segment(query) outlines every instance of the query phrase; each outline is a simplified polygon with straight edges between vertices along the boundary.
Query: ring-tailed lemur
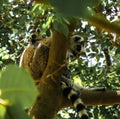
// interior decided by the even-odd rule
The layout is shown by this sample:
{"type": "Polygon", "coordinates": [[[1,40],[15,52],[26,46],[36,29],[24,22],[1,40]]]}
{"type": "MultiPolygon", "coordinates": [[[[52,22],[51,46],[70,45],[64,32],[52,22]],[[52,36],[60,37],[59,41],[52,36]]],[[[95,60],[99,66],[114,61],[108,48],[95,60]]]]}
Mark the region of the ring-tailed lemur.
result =
{"type": "MultiPolygon", "coordinates": [[[[86,108],[84,104],[84,103],[80,97],[81,96],[80,92],[81,94],[81,90],[85,90],[98,91],[105,91],[105,88],[104,87],[90,88],[86,88],[82,86],[75,84],[69,80],[70,78],[70,71],[69,67],[66,67],[65,71],[63,72],[62,79],[63,82],[61,82],[61,86],[63,91],[64,96],[70,100],[71,100],[71,101],[73,105],[77,110],[78,118],[81,119],[87,119],[89,118],[87,112],[85,108],[86,108]],[[70,84],[67,82],[71,82],[70,84]],[[68,73],[65,73],[66,72],[68,73]]],[[[83,37],[82,37],[78,35],[75,35],[71,37],[70,40],[70,46],[68,50],[69,50],[68,59],[70,55],[71,56],[75,58],[78,58],[79,57],[81,52],[84,52],[85,48],[84,50],[84,42],[85,44],[83,37]]]]}
{"type": "MultiPolygon", "coordinates": [[[[40,42],[37,38],[37,37],[36,33],[32,32],[30,39],[31,41],[27,48],[24,50],[21,56],[19,66],[22,67],[26,68],[31,74],[34,79],[37,79],[42,76],[42,74],[44,71],[46,67],[48,59],[49,54],[49,50],[51,42],[50,40],[48,41],[47,42],[47,38],[42,39],[42,41],[40,38],[40,42]]],[[[83,42],[83,38],[81,36],[77,35],[72,35],[74,36],[70,37],[70,42],[67,57],[71,56],[76,58],[76,57],[80,55],[80,51],[83,50],[84,43],[83,42]]]]}
{"type": "MultiPolygon", "coordinates": [[[[29,70],[32,76],[35,80],[41,77],[46,67],[48,59],[49,52],[49,48],[51,43],[51,41],[47,42],[46,43],[44,39],[43,43],[42,41],[37,41],[36,34],[32,34],[31,38],[31,42],[28,47],[24,50],[22,55],[21,58],[20,63],[20,67],[23,67],[29,70]]],[[[75,84],[71,85],[68,85],[67,82],[64,81],[64,78],[70,79],[70,72],[69,67],[66,66],[64,69],[62,76],[61,83],[61,87],[63,91],[63,93],[66,97],[67,98],[72,102],[74,106],[77,110],[78,114],[78,117],[81,119],[88,119],[88,116],[86,111],[85,108],[84,104],[80,97],[80,90],[82,90],[85,88],[78,86],[78,88],[75,84]]],[[[78,35],[75,35],[70,38],[70,46],[68,50],[69,53],[70,51],[70,55],[71,55],[76,58],[77,57],[80,55],[81,50],[83,50],[84,46],[84,41],[82,37],[78,35]]]]}

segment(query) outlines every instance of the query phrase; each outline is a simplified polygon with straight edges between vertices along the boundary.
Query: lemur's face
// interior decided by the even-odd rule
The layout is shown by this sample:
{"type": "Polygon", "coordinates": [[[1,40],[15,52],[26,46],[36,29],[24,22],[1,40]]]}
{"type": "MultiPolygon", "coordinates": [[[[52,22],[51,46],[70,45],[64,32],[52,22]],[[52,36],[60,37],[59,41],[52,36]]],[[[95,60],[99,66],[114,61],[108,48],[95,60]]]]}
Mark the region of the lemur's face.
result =
{"type": "Polygon", "coordinates": [[[78,35],[75,35],[71,37],[70,42],[71,42],[70,45],[70,51],[73,56],[76,57],[80,56],[80,53],[84,51],[84,41],[83,37],[82,37],[78,35]]]}

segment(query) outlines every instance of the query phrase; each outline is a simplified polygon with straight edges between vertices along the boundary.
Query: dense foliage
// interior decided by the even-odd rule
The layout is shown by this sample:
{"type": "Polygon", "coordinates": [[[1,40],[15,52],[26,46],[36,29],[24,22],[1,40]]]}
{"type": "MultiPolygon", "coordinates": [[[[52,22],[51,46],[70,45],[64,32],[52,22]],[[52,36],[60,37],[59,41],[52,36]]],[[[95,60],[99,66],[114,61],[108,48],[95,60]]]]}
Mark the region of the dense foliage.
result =
{"type": "MultiPolygon", "coordinates": [[[[23,50],[27,45],[30,41],[29,37],[34,30],[36,31],[39,38],[50,36],[51,32],[50,31],[50,23],[57,19],[60,23],[62,27],[61,30],[67,34],[68,32],[66,27],[61,21],[61,17],[66,17],[66,13],[70,13],[67,11],[65,11],[65,14],[60,14],[55,10],[51,7],[46,6],[42,5],[35,5],[31,2],[27,2],[27,3],[22,0],[19,1],[17,0],[6,1],[2,0],[0,3],[0,70],[4,69],[10,63],[18,65],[21,54],[23,50]]],[[[115,90],[120,89],[120,50],[120,39],[119,34],[111,33],[107,32],[103,29],[100,29],[89,24],[87,20],[80,18],[78,27],[76,28],[76,32],[84,38],[85,42],[85,52],[81,54],[81,56],[76,60],[70,58],[70,68],[72,72],[72,79],[76,82],[89,87],[94,87],[101,86],[106,87],[107,90],[115,90]]],[[[120,16],[120,9],[119,0],[104,0],[97,5],[94,9],[95,13],[102,15],[107,19],[112,22],[117,22],[117,24],[120,24],[119,18],[120,16]]],[[[120,117],[120,108],[117,104],[113,106],[104,106],[92,107],[88,108],[91,117],[95,119],[110,119],[108,118],[117,119],[120,117]]],[[[60,117],[73,119],[75,114],[73,109],[66,109],[59,112],[56,119],[62,118],[60,117]]],[[[0,110],[4,110],[0,102],[0,110]]],[[[85,17],[83,14],[78,12],[79,15],[85,17]]],[[[0,113],[0,119],[2,116],[1,111],[0,113]]],[[[54,24],[56,28],[58,24],[54,24]]],[[[76,6],[69,6],[73,8],[76,6]]],[[[75,13],[73,12],[72,16],[75,13]]],[[[10,73],[12,72],[8,72],[8,74],[10,73]]],[[[0,79],[0,83],[2,82],[0,79]]],[[[0,87],[1,90],[1,84],[0,87]]],[[[56,6],[57,7],[58,3],[56,6]]]]}

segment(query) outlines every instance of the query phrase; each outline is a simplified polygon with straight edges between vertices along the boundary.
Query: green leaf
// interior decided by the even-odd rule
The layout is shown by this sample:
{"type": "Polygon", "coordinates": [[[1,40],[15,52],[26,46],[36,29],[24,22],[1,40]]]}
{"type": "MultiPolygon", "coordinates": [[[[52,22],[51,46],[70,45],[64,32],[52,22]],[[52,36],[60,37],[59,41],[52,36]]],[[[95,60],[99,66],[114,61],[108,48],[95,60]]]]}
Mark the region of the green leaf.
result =
{"type": "Polygon", "coordinates": [[[67,25],[62,22],[60,22],[56,20],[55,20],[53,24],[53,26],[58,32],[62,33],[67,37],[69,33],[69,29],[68,29],[67,25]]]}
{"type": "Polygon", "coordinates": [[[88,7],[92,7],[99,3],[101,1],[99,0],[47,0],[50,4],[56,8],[58,12],[60,12],[68,16],[76,16],[85,17],[89,14],[88,11],[88,7]]]}
{"type": "Polygon", "coordinates": [[[4,107],[4,106],[0,104],[0,119],[4,119],[4,118],[6,111],[6,107],[4,107]]]}
{"type": "Polygon", "coordinates": [[[0,89],[1,93],[0,97],[3,99],[8,99],[11,105],[13,105],[17,103],[19,103],[20,104],[22,108],[29,107],[32,105],[35,100],[35,99],[37,95],[38,94],[37,89],[32,78],[31,77],[29,73],[15,65],[10,65],[8,66],[7,66],[5,70],[2,73],[0,80],[0,89]]]}
{"type": "Polygon", "coordinates": [[[14,104],[16,105],[9,106],[7,110],[8,110],[9,113],[7,113],[8,118],[10,116],[12,116],[13,118],[14,119],[33,119],[31,117],[27,115],[27,113],[23,110],[22,109],[21,105],[19,105],[19,103],[14,104]],[[10,115],[8,114],[10,113],[10,115]]]}

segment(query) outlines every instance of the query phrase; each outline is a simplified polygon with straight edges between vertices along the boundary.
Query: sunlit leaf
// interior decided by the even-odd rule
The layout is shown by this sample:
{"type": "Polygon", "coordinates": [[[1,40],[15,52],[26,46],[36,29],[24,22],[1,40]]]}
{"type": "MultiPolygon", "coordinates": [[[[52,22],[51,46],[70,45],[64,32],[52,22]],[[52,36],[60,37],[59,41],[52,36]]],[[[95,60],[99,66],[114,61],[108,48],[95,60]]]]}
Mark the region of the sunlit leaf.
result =
{"type": "Polygon", "coordinates": [[[0,119],[4,119],[4,118],[6,111],[6,107],[4,107],[4,106],[0,104],[0,119]]]}
{"type": "Polygon", "coordinates": [[[82,85],[82,81],[81,81],[80,77],[76,76],[73,77],[74,83],[75,83],[79,85],[82,85]]]}

